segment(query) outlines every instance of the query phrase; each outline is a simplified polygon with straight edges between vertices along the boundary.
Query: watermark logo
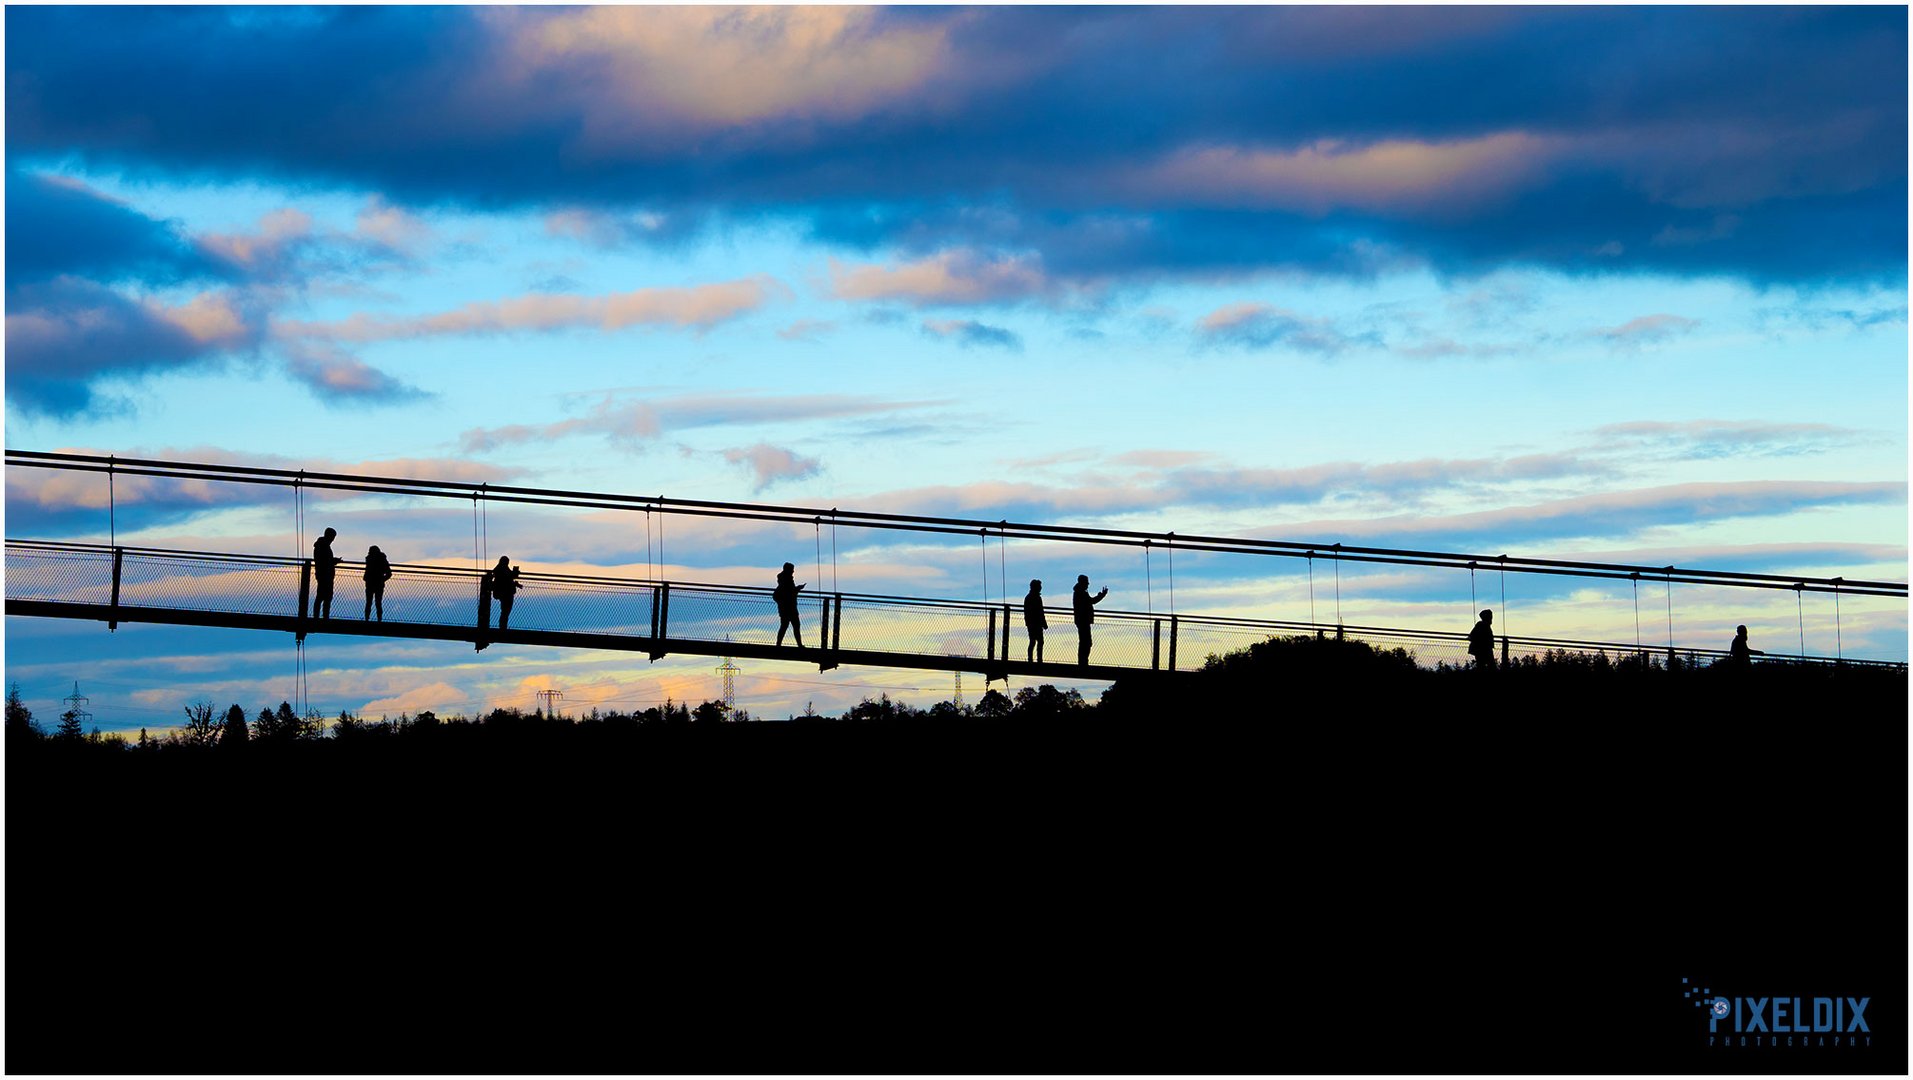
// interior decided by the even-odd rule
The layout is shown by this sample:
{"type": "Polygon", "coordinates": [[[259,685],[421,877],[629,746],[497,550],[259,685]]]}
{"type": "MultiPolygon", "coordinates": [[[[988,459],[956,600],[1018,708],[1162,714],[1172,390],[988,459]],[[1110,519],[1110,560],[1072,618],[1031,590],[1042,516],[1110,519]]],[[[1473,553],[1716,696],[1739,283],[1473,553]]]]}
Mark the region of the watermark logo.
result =
{"type": "Polygon", "coordinates": [[[1865,1015],[1871,997],[1833,997],[1733,996],[1715,993],[1710,987],[1683,977],[1683,998],[1706,1013],[1708,1046],[1763,1048],[1823,1048],[1871,1046],[1871,1031],[1865,1015]]]}

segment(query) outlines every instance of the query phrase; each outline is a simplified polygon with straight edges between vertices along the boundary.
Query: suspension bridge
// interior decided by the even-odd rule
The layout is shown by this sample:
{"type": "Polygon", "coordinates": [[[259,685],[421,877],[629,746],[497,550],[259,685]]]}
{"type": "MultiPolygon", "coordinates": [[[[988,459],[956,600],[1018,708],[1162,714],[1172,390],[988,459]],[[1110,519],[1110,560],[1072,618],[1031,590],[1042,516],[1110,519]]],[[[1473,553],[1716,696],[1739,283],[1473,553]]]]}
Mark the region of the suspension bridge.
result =
{"type": "MultiPolygon", "coordinates": [[[[301,642],[316,634],[627,651],[658,658],[678,654],[802,661],[824,670],[845,666],[979,672],[989,679],[1019,676],[1107,680],[1138,672],[1187,673],[1214,655],[1284,634],[1331,636],[1408,649],[1423,662],[1463,662],[1467,633],[1454,630],[1240,617],[1175,608],[1174,558],[1220,554],[1295,560],[1334,565],[1338,584],[1341,565],[1384,565],[1468,571],[1471,587],[1478,571],[1627,585],[1635,597],[1636,641],[1499,635],[1502,658],[1560,650],[1709,662],[1726,651],[1674,639],[1673,587],[1783,592],[1831,599],[1837,635],[1841,599],[1907,597],[1906,583],[1370,547],[753,504],[107,456],[7,450],[7,469],[97,474],[107,487],[108,542],[6,537],[6,599],[8,615],[124,623],[222,627],[287,633],[301,642]],[[292,489],[299,550],[304,551],[307,494],[404,496],[470,502],[474,518],[474,566],[393,563],[380,620],[360,618],[356,578],[363,565],[348,560],[337,570],[342,589],[328,618],[315,610],[316,573],[310,557],[178,549],[118,543],[118,485],[125,478],[189,485],[197,492],[240,487],[292,489]],[[525,567],[508,629],[482,599],[488,507],[493,505],[631,512],[645,516],[647,564],[655,553],[658,572],[638,577],[543,572],[525,567]],[[1159,558],[1169,581],[1169,610],[1096,609],[1091,663],[1078,665],[1070,607],[1044,605],[1050,626],[1044,660],[1028,659],[1022,598],[1010,598],[1001,550],[1012,539],[1138,549],[1151,575],[1159,558]],[[672,516],[811,526],[816,536],[818,580],[799,599],[804,646],[776,641],[777,608],[768,588],[670,578],[662,573],[664,521],[672,516]],[[987,589],[990,543],[998,543],[1000,595],[985,601],[837,590],[835,532],[840,528],[979,538],[987,589]],[[1639,589],[1643,583],[1666,590],[1668,638],[1650,643],[1639,636],[1639,589]],[[826,589],[823,534],[832,536],[826,589]]],[[[1769,660],[1904,667],[1904,661],[1849,656],[1839,646],[1831,656],[1766,650],[1769,660]]]]}

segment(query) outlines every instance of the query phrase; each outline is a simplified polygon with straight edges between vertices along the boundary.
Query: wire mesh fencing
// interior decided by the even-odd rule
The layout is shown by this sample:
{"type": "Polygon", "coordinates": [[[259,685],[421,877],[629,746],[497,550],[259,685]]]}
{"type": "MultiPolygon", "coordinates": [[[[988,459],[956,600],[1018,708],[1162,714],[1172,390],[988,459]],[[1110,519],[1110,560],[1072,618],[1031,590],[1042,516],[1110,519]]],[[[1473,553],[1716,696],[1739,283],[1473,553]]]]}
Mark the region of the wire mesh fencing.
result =
{"type": "MultiPolygon", "coordinates": [[[[117,609],[139,608],[291,617],[316,615],[325,588],[305,560],[40,541],[7,541],[5,561],[7,599],[117,609]]],[[[779,644],[780,610],[769,589],[722,585],[672,584],[622,578],[526,573],[510,602],[510,629],[620,636],[666,647],[672,642],[779,644]]],[[[832,647],[858,652],[992,661],[1029,659],[1031,638],[1020,604],[808,592],[797,598],[795,626],[783,644],[795,653],[799,639],[811,651],[832,647]]],[[[1385,650],[1401,648],[1421,667],[1470,666],[1465,634],[1365,626],[1340,627],[1242,618],[1099,610],[1090,628],[1089,664],[1101,668],[1199,670],[1209,660],[1276,637],[1337,637],[1385,650]]],[[[484,573],[461,567],[398,564],[373,603],[362,563],[340,564],[332,581],[329,619],[456,627],[499,627],[507,607],[501,596],[482,602],[484,573]]],[[[1724,655],[1718,650],[1655,648],[1609,642],[1497,637],[1497,656],[1516,662],[1560,652],[1654,666],[1706,666],[1724,655]]],[[[1076,664],[1082,639],[1068,608],[1048,608],[1042,660],[1060,666],[1076,664]]],[[[1769,655],[1768,662],[1837,662],[1833,657],[1769,655]]],[[[93,609],[81,617],[112,617],[93,609]]]]}

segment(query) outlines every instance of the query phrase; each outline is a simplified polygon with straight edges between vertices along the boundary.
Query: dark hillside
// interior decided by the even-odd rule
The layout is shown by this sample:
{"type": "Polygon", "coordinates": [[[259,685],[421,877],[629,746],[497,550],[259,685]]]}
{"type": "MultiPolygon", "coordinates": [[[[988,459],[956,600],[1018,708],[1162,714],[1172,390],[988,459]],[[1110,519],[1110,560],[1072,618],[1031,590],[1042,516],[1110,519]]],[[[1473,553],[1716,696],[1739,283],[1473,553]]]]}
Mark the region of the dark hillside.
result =
{"type": "Polygon", "coordinates": [[[1568,658],[1496,673],[1421,671],[1360,646],[1292,642],[1260,647],[1176,683],[1118,683],[1096,708],[1029,694],[1019,716],[924,715],[773,724],[500,722],[415,726],[394,734],[145,754],[35,744],[9,752],[8,1071],[115,1072],[956,1072],[1904,1071],[1907,725],[1904,675],[1862,670],[1612,668],[1568,658]],[[1832,1056],[1724,1055],[1678,990],[1683,976],[1755,993],[1872,995],[1874,1046],[1832,1056]]]}

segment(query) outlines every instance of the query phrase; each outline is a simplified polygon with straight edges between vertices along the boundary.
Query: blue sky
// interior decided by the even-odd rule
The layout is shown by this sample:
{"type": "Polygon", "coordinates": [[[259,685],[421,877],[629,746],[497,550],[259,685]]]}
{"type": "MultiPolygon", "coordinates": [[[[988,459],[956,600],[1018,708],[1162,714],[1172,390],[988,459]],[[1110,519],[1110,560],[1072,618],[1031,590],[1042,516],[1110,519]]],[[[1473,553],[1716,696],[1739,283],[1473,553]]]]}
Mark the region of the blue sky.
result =
{"type": "MultiPolygon", "coordinates": [[[[8,8],[6,443],[673,495],[1091,524],[1906,580],[1906,13],[1904,8],[53,8],[8,8]]],[[[78,678],[105,726],[162,726],[200,692],[253,710],[286,697],[292,647],[266,635],[72,626],[8,619],[9,674],[45,715],[78,678]]],[[[313,701],[329,711],[528,705],[542,685],[609,703],[716,695],[710,663],[547,652],[510,656],[317,641],[313,701]]],[[[204,505],[157,485],[122,500],[120,534],[145,543],[293,554],[292,515],[276,503],[204,505]]],[[[844,707],[878,687],[923,705],[949,693],[942,677],[756,663],[739,686],[747,708],[844,707]]],[[[493,547],[528,565],[624,570],[644,562],[628,521],[495,519],[493,547]]],[[[840,535],[854,588],[979,598],[974,551],[840,535]]],[[[1304,567],[1215,559],[1179,566],[1185,608],[1305,618],[1304,567]]],[[[1805,630],[1808,652],[1833,652],[1831,613],[1736,593],[1678,598],[1687,643],[1720,648],[1743,620],[1768,640],[1805,630]]],[[[328,504],[347,545],[378,543],[400,561],[470,561],[454,514],[388,504],[328,504]]],[[[757,582],[812,537],[685,524],[670,562],[691,579],[757,582]]],[[[1467,628],[1465,580],[1352,573],[1343,595],[1368,621],[1467,628]]],[[[1632,606],[1553,583],[1509,583],[1523,631],[1632,640],[1632,606]]],[[[9,536],[91,537],[105,532],[98,497],[8,474],[9,536]]],[[[1008,551],[1010,581],[1091,572],[1133,602],[1142,569],[1091,551],[1008,551]]],[[[1904,605],[1843,608],[1841,649],[1904,658],[1904,605]]]]}

